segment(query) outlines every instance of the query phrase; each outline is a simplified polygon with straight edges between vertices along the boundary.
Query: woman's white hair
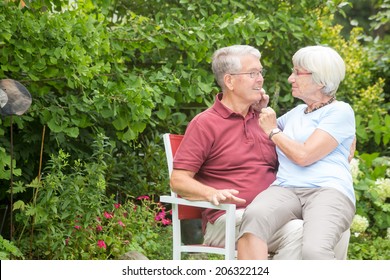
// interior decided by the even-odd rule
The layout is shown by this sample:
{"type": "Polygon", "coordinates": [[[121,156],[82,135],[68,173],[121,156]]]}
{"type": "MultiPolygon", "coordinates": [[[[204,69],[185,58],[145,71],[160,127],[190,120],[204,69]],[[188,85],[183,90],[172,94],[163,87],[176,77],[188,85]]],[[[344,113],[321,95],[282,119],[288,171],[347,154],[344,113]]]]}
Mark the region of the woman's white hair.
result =
{"type": "Polygon", "coordinates": [[[345,64],[342,58],[335,50],[330,47],[324,46],[308,46],[297,51],[292,58],[292,60],[294,67],[301,68],[312,73],[312,77],[315,83],[323,86],[322,93],[329,96],[335,96],[335,95],[340,83],[345,78],[345,64]]]}
{"type": "Polygon", "coordinates": [[[261,55],[260,51],[253,47],[248,45],[233,45],[231,46],[221,48],[214,52],[212,59],[212,70],[215,76],[215,78],[220,87],[223,89],[225,88],[224,79],[225,74],[233,73],[237,73],[242,70],[241,60],[241,56],[252,55],[260,59],[261,55]]]}

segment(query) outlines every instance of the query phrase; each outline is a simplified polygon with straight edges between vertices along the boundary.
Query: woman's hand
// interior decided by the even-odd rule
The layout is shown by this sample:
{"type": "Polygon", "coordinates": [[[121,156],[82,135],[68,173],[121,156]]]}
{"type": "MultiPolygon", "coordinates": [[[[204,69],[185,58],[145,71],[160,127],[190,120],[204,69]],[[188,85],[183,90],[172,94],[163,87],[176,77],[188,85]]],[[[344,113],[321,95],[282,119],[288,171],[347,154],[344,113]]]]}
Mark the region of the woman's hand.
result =
{"type": "Polygon", "coordinates": [[[261,112],[261,109],[266,108],[269,102],[269,95],[267,95],[265,90],[262,87],[261,92],[261,99],[257,102],[252,105],[252,108],[256,111],[261,112]]]}
{"type": "Polygon", "coordinates": [[[267,135],[269,135],[273,129],[278,127],[277,125],[276,114],[274,110],[271,107],[262,108],[259,116],[259,124],[260,126],[267,135]]]}

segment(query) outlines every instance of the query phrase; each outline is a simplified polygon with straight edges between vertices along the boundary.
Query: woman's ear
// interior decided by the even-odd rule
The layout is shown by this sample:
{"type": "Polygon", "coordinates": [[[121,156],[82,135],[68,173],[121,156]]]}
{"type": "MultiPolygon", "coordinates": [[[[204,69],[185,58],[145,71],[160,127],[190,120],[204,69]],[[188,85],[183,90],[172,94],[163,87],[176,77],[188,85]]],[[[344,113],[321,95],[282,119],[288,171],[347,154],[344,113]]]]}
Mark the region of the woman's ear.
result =
{"type": "Polygon", "coordinates": [[[322,93],[327,95],[330,94],[331,90],[332,92],[331,86],[333,86],[332,84],[330,85],[320,85],[320,89],[322,93]]]}

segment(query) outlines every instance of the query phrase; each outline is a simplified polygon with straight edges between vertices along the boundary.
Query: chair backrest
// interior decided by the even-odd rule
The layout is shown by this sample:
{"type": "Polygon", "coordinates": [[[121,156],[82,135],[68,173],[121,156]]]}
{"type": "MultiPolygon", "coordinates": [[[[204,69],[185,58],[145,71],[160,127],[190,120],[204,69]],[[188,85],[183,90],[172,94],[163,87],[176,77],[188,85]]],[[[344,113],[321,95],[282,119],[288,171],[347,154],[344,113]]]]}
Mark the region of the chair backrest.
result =
{"type": "MultiPolygon", "coordinates": [[[[175,155],[177,150],[179,147],[184,135],[166,133],[163,136],[165,151],[167,160],[169,175],[170,178],[173,168],[173,159],[175,155]]],[[[180,220],[193,219],[198,219],[202,218],[202,214],[203,208],[196,207],[183,205],[179,205],[178,210],[178,217],[180,220]]],[[[177,194],[171,191],[171,194],[177,197],[177,194]]]]}

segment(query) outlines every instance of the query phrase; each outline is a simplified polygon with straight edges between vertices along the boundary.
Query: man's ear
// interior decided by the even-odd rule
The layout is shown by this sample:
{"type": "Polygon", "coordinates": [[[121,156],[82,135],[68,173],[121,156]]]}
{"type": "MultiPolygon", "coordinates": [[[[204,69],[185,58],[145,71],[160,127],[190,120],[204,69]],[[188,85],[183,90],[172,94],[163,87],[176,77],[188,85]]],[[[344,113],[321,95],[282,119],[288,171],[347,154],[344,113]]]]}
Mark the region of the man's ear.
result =
{"type": "Polygon", "coordinates": [[[225,73],[224,80],[225,85],[229,90],[233,90],[234,86],[234,81],[233,83],[234,79],[233,80],[232,75],[226,74],[225,73]]]}

